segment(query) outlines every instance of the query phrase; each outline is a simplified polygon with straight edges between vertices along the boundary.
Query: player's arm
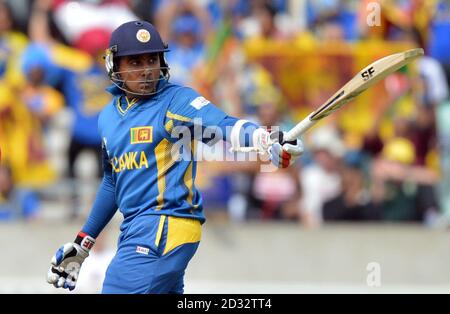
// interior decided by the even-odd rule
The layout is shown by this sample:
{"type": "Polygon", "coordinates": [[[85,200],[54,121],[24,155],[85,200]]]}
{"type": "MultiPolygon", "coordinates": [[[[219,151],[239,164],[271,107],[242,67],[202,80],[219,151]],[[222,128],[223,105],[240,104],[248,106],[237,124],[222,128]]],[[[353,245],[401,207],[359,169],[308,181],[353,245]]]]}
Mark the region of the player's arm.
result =
{"type": "Polygon", "coordinates": [[[112,176],[112,168],[107,155],[106,149],[103,145],[103,180],[98,190],[94,204],[90,214],[85,224],[76,237],[74,241],[61,246],[51,260],[51,266],[48,272],[47,279],[48,283],[52,284],[57,288],[63,288],[71,290],[75,288],[76,283],[81,266],[87,256],[88,257],[90,250],[95,243],[95,239],[108,223],[116,212],[117,208],[115,197],[115,185],[112,176]]]}
{"type": "Polygon", "coordinates": [[[189,126],[196,133],[200,133],[200,138],[196,138],[210,144],[215,143],[218,139],[222,139],[230,143],[233,150],[237,151],[247,147],[258,148],[259,152],[269,154],[271,160],[276,166],[284,168],[292,164],[296,157],[300,156],[303,152],[303,146],[301,140],[295,140],[288,142],[283,141],[283,136],[284,132],[274,132],[270,133],[255,123],[250,121],[244,120],[229,116],[207,100],[191,89],[185,88],[178,92],[174,100],[169,108],[164,121],[164,126],[171,119],[173,125],[182,125],[189,126]]]}
{"type": "MultiPolygon", "coordinates": [[[[236,119],[228,136],[224,139],[231,143],[232,150],[237,151],[246,151],[247,147],[251,151],[255,150],[263,154],[267,153],[272,163],[279,168],[285,168],[290,166],[302,154],[304,150],[302,141],[299,138],[291,141],[284,141],[283,138],[286,132],[280,131],[275,131],[269,132],[265,129],[249,121],[230,117],[227,117],[226,120],[236,119]]],[[[220,128],[224,122],[220,122],[219,124],[220,128]]],[[[229,120],[226,124],[230,124],[229,120]]]]}

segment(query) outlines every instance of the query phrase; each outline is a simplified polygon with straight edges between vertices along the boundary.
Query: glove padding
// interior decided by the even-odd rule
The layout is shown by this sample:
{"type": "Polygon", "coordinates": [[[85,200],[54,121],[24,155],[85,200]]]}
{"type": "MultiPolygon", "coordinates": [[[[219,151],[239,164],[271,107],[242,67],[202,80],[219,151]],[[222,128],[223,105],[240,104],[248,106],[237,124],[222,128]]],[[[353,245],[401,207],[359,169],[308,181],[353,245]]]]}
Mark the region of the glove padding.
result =
{"type": "Polygon", "coordinates": [[[303,154],[304,150],[303,144],[300,139],[296,139],[292,141],[284,141],[283,138],[286,132],[281,132],[277,131],[270,134],[270,139],[274,142],[269,149],[269,156],[272,163],[279,168],[286,168],[293,164],[297,158],[303,154]]]}
{"type": "Polygon", "coordinates": [[[80,232],[74,243],[67,243],[58,249],[58,250],[51,260],[51,266],[47,275],[47,282],[54,285],[57,288],[62,288],[72,290],[75,288],[81,266],[85,259],[85,258],[89,256],[89,252],[96,240],[85,234],[80,232]]]}

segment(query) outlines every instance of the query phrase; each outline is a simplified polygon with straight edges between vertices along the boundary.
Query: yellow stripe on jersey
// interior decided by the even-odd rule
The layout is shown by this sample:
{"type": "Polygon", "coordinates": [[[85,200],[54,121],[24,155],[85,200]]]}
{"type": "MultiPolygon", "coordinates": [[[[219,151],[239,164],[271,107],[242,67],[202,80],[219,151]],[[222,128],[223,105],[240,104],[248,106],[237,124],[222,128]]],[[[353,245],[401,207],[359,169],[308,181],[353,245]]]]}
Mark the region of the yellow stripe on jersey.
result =
{"type": "Polygon", "coordinates": [[[164,255],[181,245],[188,243],[195,243],[200,241],[202,232],[201,228],[201,224],[199,220],[187,218],[183,218],[171,216],[168,216],[168,227],[166,245],[163,254],[164,255]]]}
{"type": "Polygon", "coordinates": [[[176,114],[173,113],[169,111],[167,111],[166,116],[167,118],[176,120],[186,122],[190,122],[191,120],[190,118],[186,117],[176,114]]]}
{"type": "Polygon", "coordinates": [[[117,100],[116,105],[119,111],[122,115],[125,113],[123,109],[121,108],[120,97],[118,97],[117,100]]]}
{"type": "Polygon", "coordinates": [[[187,188],[189,192],[187,198],[187,202],[190,204],[192,204],[193,195],[193,191],[192,189],[193,185],[192,170],[193,162],[191,161],[185,173],[184,178],[184,183],[187,188]]]}
{"type": "Polygon", "coordinates": [[[157,248],[159,245],[159,243],[161,239],[164,225],[166,218],[166,216],[165,215],[161,215],[160,218],[158,229],[156,234],[155,245],[157,248]]]}
{"type": "Polygon", "coordinates": [[[173,120],[168,120],[165,125],[165,128],[168,133],[171,133],[174,125],[173,120]]]}
{"type": "Polygon", "coordinates": [[[158,193],[157,200],[158,206],[157,204],[156,210],[160,210],[164,204],[164,200],[163,196],[166,188],[166,173],[175,162],[177,159],[177,154],[172,155],[172,144],[167,139],[163,139],[156,147],[154,152],[157,166],[157,179],[158,193]]]}
{"type": "Polygon", "coordinates": [[[127,103],[127,107],[126,109],[122,109],[121,104],[121,97],[119,97],[117,101],[117,105],[119,112],[123,115],[135,104],[139,101],[138,100],[137,98],[133,98],[130,102],[128,99],[129,98],[125,96],[125,99],[127,103]]]}
{"type": "Polygon", "coordinates": [[[193,159],[195,155],[196,145],[196,141],[191,141],[191,147],[192,151],[191,156],[191,161],[184,175],[184,183],[186,187],[188,190],[188,195],[186,201],[195,208],[199,207],[198,206],[193,204],[193,194],[194,180],[192,171],[193,167],[193,159]]]}

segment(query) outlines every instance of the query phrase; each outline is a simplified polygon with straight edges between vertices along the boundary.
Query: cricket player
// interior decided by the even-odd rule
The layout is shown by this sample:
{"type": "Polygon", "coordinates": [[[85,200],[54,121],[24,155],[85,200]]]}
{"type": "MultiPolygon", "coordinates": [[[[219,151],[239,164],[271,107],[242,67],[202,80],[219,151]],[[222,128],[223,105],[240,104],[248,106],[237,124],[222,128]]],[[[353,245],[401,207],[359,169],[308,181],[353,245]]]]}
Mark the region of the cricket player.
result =
{"type": "MultiPolygon", "coordinates": [[[[194,184],[196,173],[196,162],[194,158],[177,158],[173,148],[180,138],[172,136],[174,130],[184,126],[187,130],[212,128],[237,151],[241,147],[256,147],[261,152],[266,152],[272,163],[281,168],[289,166],[304,150],[300,140],[283,143],[282,132],[269,134],[266,130],[251,122],[230,117],[192,89],[169,83],[169,68],[163,54],[169,50],[153,25],[144,21],[133,21],[121,25],[112,34],[105,58],[106,69],[113,85],[107,90],[114,96],[112,102],[104,108],[99,117],[98,126],[102,140],[103,158],[103,178],[89,217],[73,243],[67,243],[59,248],[52,260],[46,281],[58,288],[74,289],[81,265],[95,243],[95,239],[119,209],[124,216],[116,254],[108,267],[103,285],[102,293],[183,293],[185,269],[198,248],[201,237],[201,226],[205,221],[201,197],[194,184]]],[[[191,137],[188,142],[201,141],[208,143],[211,139],[191,137]]]]}

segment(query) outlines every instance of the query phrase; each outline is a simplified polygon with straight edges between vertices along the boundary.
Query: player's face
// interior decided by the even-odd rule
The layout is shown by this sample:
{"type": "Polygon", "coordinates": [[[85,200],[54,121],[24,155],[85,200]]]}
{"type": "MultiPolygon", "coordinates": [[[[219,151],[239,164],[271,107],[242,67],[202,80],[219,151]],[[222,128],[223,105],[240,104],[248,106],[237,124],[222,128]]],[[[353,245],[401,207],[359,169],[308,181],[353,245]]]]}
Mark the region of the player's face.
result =
{"type": "Polygon", "coordinates": [[[118,71],[128,90],[137,94],[149,94],[154,92],[160,75],[160,62],[158,53],[152,54],[145,54],[121,57],[119,61],[118,71]]]}

